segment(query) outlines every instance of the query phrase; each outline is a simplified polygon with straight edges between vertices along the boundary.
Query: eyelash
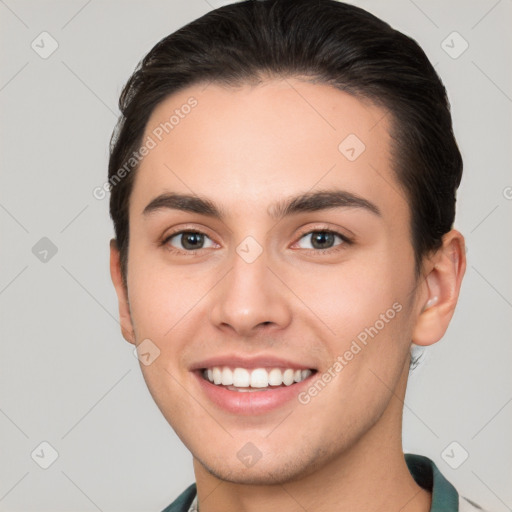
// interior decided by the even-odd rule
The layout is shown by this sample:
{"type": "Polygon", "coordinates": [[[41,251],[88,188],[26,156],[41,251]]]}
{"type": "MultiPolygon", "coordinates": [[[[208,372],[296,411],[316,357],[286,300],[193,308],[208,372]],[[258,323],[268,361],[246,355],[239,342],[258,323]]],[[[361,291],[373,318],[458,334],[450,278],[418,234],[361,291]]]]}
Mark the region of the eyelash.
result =
{"type": "MultiPolygon", "coordinates": [[[[326,249],[300,249],[308,253],[314,253],[323,255],[328,254],[342,250],[344,250],[346,245],[353,245],[353,240],[339,232],[328,228],[314,228],[316,229],[311,229],[301,234],[300,235],[294,245],[304,237],[308,235],[312,235],[314,233],[329,233],[339,237],[342,241],[342,243],[326,249]]],[[[175,254],[184,255],[195,255],[204,248],[196,250],[180,250],[170,245],[169,242],[173,237],[187,233],[200,234],[211,239],[207,234],[202,231],[195,229],[186,229],[177,231],[170,234],[161,241],[160,245],[165,246],[168,251],[175,254]]]]}

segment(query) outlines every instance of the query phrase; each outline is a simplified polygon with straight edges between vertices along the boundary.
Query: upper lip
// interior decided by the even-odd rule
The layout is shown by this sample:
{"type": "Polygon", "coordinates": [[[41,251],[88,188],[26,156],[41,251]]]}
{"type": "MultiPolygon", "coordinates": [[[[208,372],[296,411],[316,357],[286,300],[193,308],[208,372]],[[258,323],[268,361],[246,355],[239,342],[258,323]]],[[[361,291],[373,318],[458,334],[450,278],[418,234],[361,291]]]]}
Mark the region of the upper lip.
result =
{"type": "Polygon", "coordinates": [[[234,355],[220,355],[199,361],[191,366],[191,371],[205,369],[215,367],[221,367],[226,366],[234,368],[245,368],[249,369],[262,368],[272,368],[276,367],[296,369],[315,369],[307,363],[302,363],[269,355],[261,355],[254,357],[234,355]]]}

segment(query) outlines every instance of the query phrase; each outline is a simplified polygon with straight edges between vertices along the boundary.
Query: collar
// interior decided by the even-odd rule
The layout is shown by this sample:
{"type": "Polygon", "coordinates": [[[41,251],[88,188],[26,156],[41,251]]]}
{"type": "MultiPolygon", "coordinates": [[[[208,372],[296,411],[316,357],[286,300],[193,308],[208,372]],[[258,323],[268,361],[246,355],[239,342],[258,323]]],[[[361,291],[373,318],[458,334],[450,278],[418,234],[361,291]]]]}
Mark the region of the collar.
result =
{"type": "Polygon", "coordinates": [[[459,496],[456,490],[453,486],[442,474],[432,460],[427,457],[421,455],[406,453],[404,456],[409,470],[416,483],[428,491],[432,493],[432,502],[430,512],[457,512],[459,509],[459,496]]]}

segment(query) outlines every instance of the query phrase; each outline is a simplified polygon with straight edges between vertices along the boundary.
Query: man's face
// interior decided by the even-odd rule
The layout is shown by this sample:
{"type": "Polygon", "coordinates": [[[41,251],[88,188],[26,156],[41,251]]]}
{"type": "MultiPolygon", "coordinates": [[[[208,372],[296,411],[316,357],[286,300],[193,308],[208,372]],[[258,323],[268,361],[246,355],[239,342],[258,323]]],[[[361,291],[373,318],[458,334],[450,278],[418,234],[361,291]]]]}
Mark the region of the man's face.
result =
{"type": "Polygon", "coordinates": [[[134,183],[129,212],[128,298],[136,342],[161,352],[151,364],[140,364],[149,390],[164,415],[196,459],[214,475],[237,482],[277,482],[303,475],[343,454],[375,431],[395,433],[401,405],[392,392],[403,389],[407,374],[411,336],[420,308],[418,282],[415,277],[408,202],[391,169],[389,121],[383,110],[330,87],[291,79],[232,89],[213,84],[193,86],[164,100],[152,114],[145,132],[157,143],[142,161],[134,183]],[[207,211],[192,211],[164,200],[145,208],[162,194],[179,194],[210,201],[222,216],[218,218],[207,211]],[[341,200],[325,195],[323,205],[295,201],[296,208],[282,208],[294,197],[321,192],[342,192],[341,200]],[[167,135],[160,132],[177,108],[180,114],[167,135]],[[198,102],[192,109],[182,107],[192,95],[198,102]],[[209,382],[209,378],[224,379],[226,386],[209,382]]]}

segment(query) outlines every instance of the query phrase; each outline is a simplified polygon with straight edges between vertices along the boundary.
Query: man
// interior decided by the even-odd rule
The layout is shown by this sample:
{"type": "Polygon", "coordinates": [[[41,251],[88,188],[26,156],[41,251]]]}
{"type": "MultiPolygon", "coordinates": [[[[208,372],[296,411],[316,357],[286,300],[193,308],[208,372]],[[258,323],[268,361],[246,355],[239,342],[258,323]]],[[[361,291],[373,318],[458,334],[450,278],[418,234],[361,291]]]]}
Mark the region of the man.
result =
{"type": "Polygon", "coordinates": [[[443,337],[454,311],[466,265],[463,235],[452,228],[463,163],[453,135],[446,90],[422,50],[410,39],[361,9],[330,0],[269,0],[240,2],[213,11],[160,41],[140,64],[120,95],[121,120],[113,136],[109,168],[110,206],[117,238],[111,241],[111,275],[117,292],[123,337],[137,346],[144,378],[159,409],[192,454],[196,481],[166,511],[358,511],[381,510],[410,512],[476,510],[441,474],[430,459],[401,451],[402,410],[410,364],[411,344],[429,346],[443,337]]]}

